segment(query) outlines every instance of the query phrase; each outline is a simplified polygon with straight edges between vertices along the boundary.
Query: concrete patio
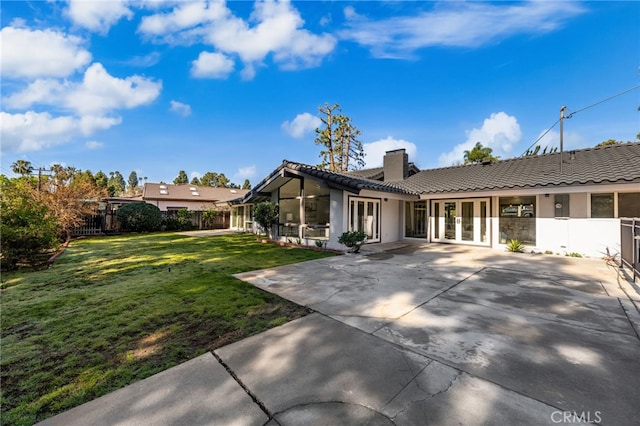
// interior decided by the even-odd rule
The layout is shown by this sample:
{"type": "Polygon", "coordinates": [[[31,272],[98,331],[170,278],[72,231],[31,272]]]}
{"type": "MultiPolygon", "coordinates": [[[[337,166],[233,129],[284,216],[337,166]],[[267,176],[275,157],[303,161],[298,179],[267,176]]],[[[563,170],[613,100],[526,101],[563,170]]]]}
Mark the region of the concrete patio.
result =
{"type": "Polygon", "coordinates": [[[640,297],[634,288],[601,260],[509,253],[459,246],[400,244],[365,247],[367,255],[347,255],[241,274],[237,277],[314,310],[313,314],[207,354],[43,422],[47,424],[143,424],[150,420],[155,424],[322,425],[435,425],[574,424],[631,425],[637,423],[640,338],[640,297]]]}

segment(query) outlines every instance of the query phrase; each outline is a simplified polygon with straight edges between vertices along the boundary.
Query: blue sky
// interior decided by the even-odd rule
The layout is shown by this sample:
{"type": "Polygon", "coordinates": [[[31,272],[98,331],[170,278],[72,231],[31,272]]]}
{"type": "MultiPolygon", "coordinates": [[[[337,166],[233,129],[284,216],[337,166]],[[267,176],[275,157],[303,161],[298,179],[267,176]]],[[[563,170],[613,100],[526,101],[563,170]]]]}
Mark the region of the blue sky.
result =
{"type": "MultiPolygon", "coordinates": [[[[110,1],[1,1],[1,105],[2,173],[11,175],[10,164],[19,159],[30,160],[35,167],[49,167],[53,162],[104,173],[119,170],[126,178],[132,169],[152,182],[171,182],[182,169],[192,177],[211,171],[222,173],[238,184],[247,178],[255,185],[285,159],[317,165],[319,148],[314,143],[318,105],[338,103],[362,133],[368,167],[380,166],[384,150],[405,147],[419,168],[446,167],[462,160],[463,152],[479,141],[503,158],[517,157],[558,119],[560,106],[567,105],[567,115],[640,84],[640,2],[483,2],[317,1],[294,2],[110,1]]],[[[640,90],[633,90],[565,119],[565,149],[589,148],[606,139],[634,140],[640,129],[640,90]]],[[[558,125],[539,142],[544,146],[559,146],[558,125]]]]}

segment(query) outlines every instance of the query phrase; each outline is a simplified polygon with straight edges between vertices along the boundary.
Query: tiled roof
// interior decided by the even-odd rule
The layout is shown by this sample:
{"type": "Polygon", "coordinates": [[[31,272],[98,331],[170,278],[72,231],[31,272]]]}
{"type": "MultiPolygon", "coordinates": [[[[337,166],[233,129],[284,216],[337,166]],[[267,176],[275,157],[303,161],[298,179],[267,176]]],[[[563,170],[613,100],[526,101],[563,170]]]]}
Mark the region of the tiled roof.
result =
{"type": "Polygon", "coordinates": [[[229,201],[244,197],[248,190],[214,187],[200,186],[188,184],[172,185],[174,184],[146,183],[144,187],[142,199],[147,200],[163,200],[205,201],[210,202],[220,202],[229,201]]]}
{"type": "Polygon", "coordinates": [[[546,154],[505,160],[490,164],[477,164],[425,170],[398,183],[404,189],[421,193],[448,193],[491,190],[562,186],[607,183],[621,183],[640,182],[640,143],[627,143],[618,145],[563,152],[562,174],[560,170],[560,153],[546,154]]]}
{"type": "Polygon", "coordinates": [[[245,196],[243,202],[253,202],[265,197],[260,195],[261,191],[284,172],[291,172],[307,177],[315,178],[324,181],[337,187],[350,189],[356,192],[365,189],[379,191],[398,193],[413,194],[413,192],[399,187],[397,182],[391,183],[385,183],[380,181],[356,177],[347,174],[332,172],[310,165],[284,160],[282,164],[276,169],[266,178],[255,186],[252,191],[245,196]]]}
{"type": "Polygon", "coordinates": [[[284,160],[283,166],[319,179],[357,190],[365,189],[388,192],[403,193],[411,192],[399,187],[397,182],[391,183],[385,182],[354,176],[350,174],[332,172],[313,166],[300,163],[291,162],[284,160]]]}

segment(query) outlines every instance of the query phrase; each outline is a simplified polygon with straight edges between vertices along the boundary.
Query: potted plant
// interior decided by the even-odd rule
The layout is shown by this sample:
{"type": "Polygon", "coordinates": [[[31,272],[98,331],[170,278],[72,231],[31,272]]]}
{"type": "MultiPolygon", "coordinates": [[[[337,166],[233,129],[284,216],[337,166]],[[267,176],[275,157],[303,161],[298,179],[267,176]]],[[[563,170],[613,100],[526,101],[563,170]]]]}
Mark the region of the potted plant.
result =
{"type": "Polygon", "coordinates": [[[342,244],[351,249],[351,252],[358,253],[361,247],[364,243],[367,237],[363,231],[349,231],[345,232],[339,237],[338,242],[342,244]]]}

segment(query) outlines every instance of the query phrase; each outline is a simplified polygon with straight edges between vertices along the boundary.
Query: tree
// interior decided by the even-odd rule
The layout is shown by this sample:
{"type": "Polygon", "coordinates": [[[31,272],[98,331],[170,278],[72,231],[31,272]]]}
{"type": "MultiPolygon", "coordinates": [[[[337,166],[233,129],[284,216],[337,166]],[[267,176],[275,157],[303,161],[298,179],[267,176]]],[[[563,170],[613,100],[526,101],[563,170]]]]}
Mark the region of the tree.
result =
{"type": "Polygon", "coordinates": [[[118,171],[108,173],[110,176],[108,180],[108,189],[111,196],[123,195],[125,191],[126,184],[123,175],[118,171]]]}
{"type": "Polygon", "coordinates": [[[493,163],[499,160],[499,157],[492,155],[492,148],[488,147],[484,147],[480,142],[477,142],[475,146],[469,151],[469,150],[464,151],[464,164],[489,162],[493,163]]]}
{"type": "Polygon", "coordinates": [[[34,169],[30,162],[25,160],[17,160],[16,162],[12,163],[11,167],[13,172],[22,176],[26,176],[30,175],[33,171],[34,169]]]}
{"type": "Polygon", "coordinates": [[[201,185],[211,187],[215,187],[219,186],[218,179],[218,174],[214,172],[206,172],[200,179],[201,185]]]}
{"type": "Polygon", "coordinates": [[[613,139],[609,139],[607,140],[602,142],[596,145],[596,147],[602,147],[620,144],[622,142],[613,139]]]}
{"type": "Polygon", "coordinates": [[[38,266],[59,246],[58,234],[59,228],[56,218],[51,215],[46,201],[38,197],[37,180],[21,178],[9,179],[4,176],[0,176],[0,211],[2,211],[2,219],[0,223],[0,232],[2,236],[0,240],[1,252],[0,262],[2,270],[16,269],[21,263],[25,263],[33,267],[38,266]]]}
{"type": "Polygon", "coordinates": [[[108,179],[105,173],[100,170],[94,176],[94,178],[96,185],[100,188],[108,189],[108,179]]]}
{"type": "Polygon", "coordinates": [[[201,185],[201,183],[198,177],[196,176],[194,176],[191,181],[190,183],[193,185],[201,185]]]}
{"type": "Polygon", "coordinates": [[[244,180],[244,181],[241,189],[245,190],[249,190],[251,189],[251,185],[249,180],[247,179],[244,180]]]}
{"type": "Polygon", "coordinates": [[[278,205],[268,201],[257,203],[254,207],[254,219],[259,226],[267,236],[271,237],[272,233],[272,229],[275,224],[277,224],[278,218],[278,205]]]}
{"type": "Polygon", "coordinates": [[[230,183],[230,180],[223,174],[225,173],[222,173],[218,174],[218,186],[221,187],[225,188],[229,187],[230,183]]]}
{"type": "Polygon", "coordinates": [[[173,180],[173,183],[177,185],[180,184],[185,184],[189,183],[188,177],[185,171],[184,170],[180,170],[177,177],[173,180]]]}
{"type": "Polygon", "coordinates": [[[160,229],[161,221],[161,213],[158,207],[144,202],[135,203],[127,204],[118,209],[116,215],[119,222],[120,226],[123,231],[140,232],[150,232],[160,229]]]}
{"type": "Polygon", "coordinates": [[[358,168],[364,166],[364,153],[361,141],[358,139],[361,133],[352,123],[350,118],[339,113],[341,110],[338,104],[330,105],[326,102],[323,106],[319,106],[318,110],[320,114],[320,118],[323,124],[323,128],[315,128],[316,136],[315,143],[323,147],[319,155],[323,159],[319,167],[327,169],[331,171],[342,172],[352,169],[358,168]],[[353,163],[349,164],[352,159],[353,163]]]}
{"type": "Polygon", "coordinates": [[[130,175],[129,175],[127,183],[128,183],[128,189],[131,194],[133,194],[137,193],[139,181],[137,174],[135,171],[131,171],[130,175]]]}
{"type": "MultiPolygon", "coordinates": [[[[540,151],[541,147],[540,145],[536,145],[533,150],[531,149],[527,149],[527,150],[524,154],[524,156],[537,156],[540,151]]],[[[542,155],[547,154],[547,149],[549,154],[554,153],[558,151],[558,147],[554,147],[548,150],[548,146],[547,146],[542,150],[542,155]]]]}
{"type": "Polygon", "coordinates": [[[71,167],[51,167],[56,170],[53,175],[44,180],[41,186],[41,190],[37,192],[37,198],[47,206],[50,216],[54,217],[60,229],[68,234],[70,230],[81,225],[86,217],[96,215],[101,200],[108,195],[106,190],[97,186],[94,177],[71,167]]]}

